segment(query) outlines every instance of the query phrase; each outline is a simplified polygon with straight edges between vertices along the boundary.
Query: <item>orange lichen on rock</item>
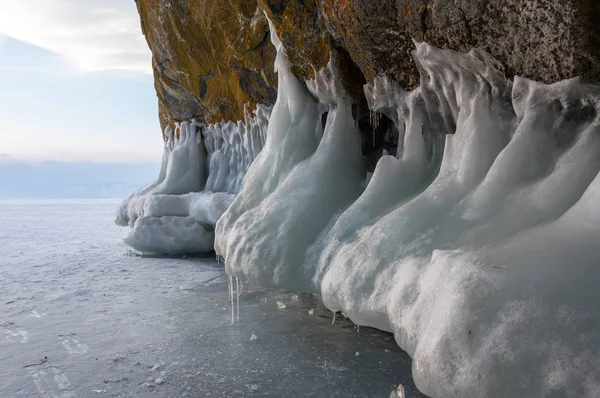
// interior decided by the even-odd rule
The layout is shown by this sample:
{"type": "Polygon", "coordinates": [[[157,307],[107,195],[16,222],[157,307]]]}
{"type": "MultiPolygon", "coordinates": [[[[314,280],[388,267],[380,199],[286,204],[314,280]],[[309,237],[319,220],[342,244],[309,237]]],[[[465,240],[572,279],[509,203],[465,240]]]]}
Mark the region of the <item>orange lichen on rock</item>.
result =
{"type": "Polygon", "coordinates": [[[488,52],[500,62],[498,66],[510,76],[518,75],[549,83],[579,75],[594,81],[600,80],[600,3],[594,0],[262,0],[136,0],[143,31],[153,54],[153,64],[161,125],[194,118],[207,122],[242,119],[245,105],[272,104],[276,96],[276,77],[273,70],[275,51],[270,43],[266,13],[276,28],[291,61],[293,73],[302,79],[309,79],[332,59],[349,94],[357,100],[362,96],[361,84],[383,74],[408,90],[419,83],[419,73],[412,58],[413,40],[424,41],[436,46],[465,52],[476,46],[488,52]]]}

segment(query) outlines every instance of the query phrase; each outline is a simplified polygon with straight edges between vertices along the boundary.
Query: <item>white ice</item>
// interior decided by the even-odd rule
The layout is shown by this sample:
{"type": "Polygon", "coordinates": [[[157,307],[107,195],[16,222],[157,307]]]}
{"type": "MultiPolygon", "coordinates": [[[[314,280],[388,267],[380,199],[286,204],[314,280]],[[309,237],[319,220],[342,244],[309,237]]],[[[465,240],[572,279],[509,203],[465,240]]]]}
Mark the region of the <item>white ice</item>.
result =
{"type": "Polygon", "coordinates": [[[178,125],[176,131],[167,126],[165,133],[166,138],[160,171],[157,180],[137,190],[121,203],[116,215],[116,224],[123,226],[133,226],[138,218],[144,214],[144,209],[147,199],[157,195],[179,195],[203,190],[207,172],[206,159],[206,153],[202,144],[199,128],[188,122],[178,125]]]}
{"type": "Polygon", "coordinates": [[[143,253],[175,255],[208,252],[213,251],[214,233],[214,226],[219,218],[233,201],[234,195],[226,193],[199,192],[182,195],[156,195],[146,198],[143,215],[136,219],[129,233],[124,240],[127,245],[143,253]]]}
{"type": "Polygon", "coordinates": [[[162,165],[157,180],[136,191],[119,206],[116,217],[116,224],[132,228],[123,241],[136,250],[146,253],[175,255],[213,251],[214,229],[217,220],[230,205],[241,186],[246,171],[264,144],[270,109],[259,105],[253,115],[247,110],[245,123],[221,123],[205,126],[194,121],[179,123],[174,131],[168,127],[165,132],[166,139],[162,165]]]}
{"type": "Polygon", "coordinates": [[[209,172],[208,179],[206,183],[206,190],[216,192],[224,192],[237,193],[241,188],[243,179],[248,169],[263,148],[266,138],[268,122],[272,107],[258,105],[252,115],[246,107],[245,112],[245,122],[239,121],[235,123],[230,121],[217,123],[206,126],[203,132],[206,149],[208,154],[209,172]]]}
{"type": "Polygon", "coordinates": [[[410,93],[403,92],[383,77],[364,88],[372,110],[385,113],[397,125],[401,138],[397,156],[383,156],[366,188],[360,138],[348,101],[330,72],[305,85],[294,77],[284,49],[271,26],[271,38],[277,49],[278,96],[271,115],[265,147],[249,169],[240,193],[216,224],[215,250],[224,257],[228,273],[269,285],[321,294],[331,311],[342,311],[357,323],[393,332],[399,345],[413,357],[413,375],[420,390],[433,397],[600,396],[600,294],[597,286],[600,281],[600,89],[575,79],[548,85],[517,77],[512,83],[497,70],[497,63],[481,50],[462,54],[417,43],[414,56],[421,73],[421,87],[410,93]],[[329,111],[322,138],[318,135],[323,108],[329,111]]]}

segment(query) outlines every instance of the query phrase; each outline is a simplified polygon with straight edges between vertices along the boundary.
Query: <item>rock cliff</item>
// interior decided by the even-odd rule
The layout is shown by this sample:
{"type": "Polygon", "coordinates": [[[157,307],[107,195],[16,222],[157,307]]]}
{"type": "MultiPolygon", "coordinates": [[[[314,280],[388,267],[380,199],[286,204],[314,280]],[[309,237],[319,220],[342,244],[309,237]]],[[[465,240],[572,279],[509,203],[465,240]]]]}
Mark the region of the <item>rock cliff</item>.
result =
{"type": "Polygon", "coordinates": [[[153,54],[153,67],[162,125],[193,118],[209,123],[243,118],[245,103],[252,107],[257,103],[269,105],[274,103],[276,79],[272,66],[275,52],[269,41],[266,13],[274,23],[289,54],[294,74],[308,80],[331,59],[337,64],[347,91],[361,101],[362,85],[384,74],[405,88],[414,88],[418,82],[418,67],[412,59],[413,40],[465,52],[476,46],[486,51],[499,61],[498,67],[510,77],[518,75],[549,83],[580,75],[596,82],[600,77],[600,4],[595,0],[225,0],[136,0],[143,30],[153,54]]]}

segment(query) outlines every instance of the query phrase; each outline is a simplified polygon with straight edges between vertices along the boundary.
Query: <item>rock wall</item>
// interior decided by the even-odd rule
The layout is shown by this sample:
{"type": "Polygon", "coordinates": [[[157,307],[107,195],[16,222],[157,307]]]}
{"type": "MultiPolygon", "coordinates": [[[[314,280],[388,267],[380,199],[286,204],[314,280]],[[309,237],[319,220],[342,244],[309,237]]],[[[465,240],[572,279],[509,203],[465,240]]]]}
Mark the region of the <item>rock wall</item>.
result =
{"type": "Polygon", "coordinates": [[[412,58],[413,40],[464,52],[474,47],[484,49],[499,61],[497,67],[510,77],[517,75],[549,83],[580,75],[590,81],[599,81],[600,74],[600,3],[595,0],[226,0],[137,0],[143,30],[153,54],[154,75],[162,125],[193,118],[209,123],[242,119],[245,103],[272,105],[275,99],[276,78],[272,68],[275,51],[269,43],[268,26],[263,9],[274,23],[288,52],[294,74],[308,80],[331,59],[337,64],[347,91],[361,102],[362,84],[384,74],[406,89],[415,88],[419,79],[418,68],[412,58]]]}

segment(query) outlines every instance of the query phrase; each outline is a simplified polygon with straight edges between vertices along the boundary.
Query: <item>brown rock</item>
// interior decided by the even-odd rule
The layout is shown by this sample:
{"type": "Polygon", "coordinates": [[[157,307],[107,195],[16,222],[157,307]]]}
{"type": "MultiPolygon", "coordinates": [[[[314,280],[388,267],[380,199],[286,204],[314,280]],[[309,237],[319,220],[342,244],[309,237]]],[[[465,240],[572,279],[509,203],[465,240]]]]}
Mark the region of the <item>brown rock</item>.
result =
{"type": "Polygon", "coordinates": [[[236,120],[242,117],[245,103],[272,103],[275,98],[276,78],[273,71],[274,50],[269,41],[267,21],[255,0],[220,1],[208,0],[138,0],[137,5],[141,18],[142,28],[152,52],[156,91],[159,99],[163,127],[169,122],[189,119],[195,117],[208,122],[231,119],[236,120]]]}
{"type": "Polygon", "coordinates": [[[267,21],[262,12],[264,8],[276,27],[293,65],[293,73],[306,80],[327,64],[331,56],[342,75],[345,88],[358,99],[362,94],[361,85],[379,75],[387,75],[407,89],[418,85],[418,73],[411,54],[414,47],[412,40],[426,41],[439,47],[467,51],[474,47],[482,48],[499,60],[508,76],[519,75],[548,83],[580,75],[596,82],[600,77],[600,4],[595,0],[226,0],[137,0],[143,30],[152,51],[156,87],[162,124],[197,117],[209,123],[225,119],[237,120],[243,117],[244,104],[271,103],[275,100],[276,77],[273,72],[274,50],[269,41],[267,21]]]}

